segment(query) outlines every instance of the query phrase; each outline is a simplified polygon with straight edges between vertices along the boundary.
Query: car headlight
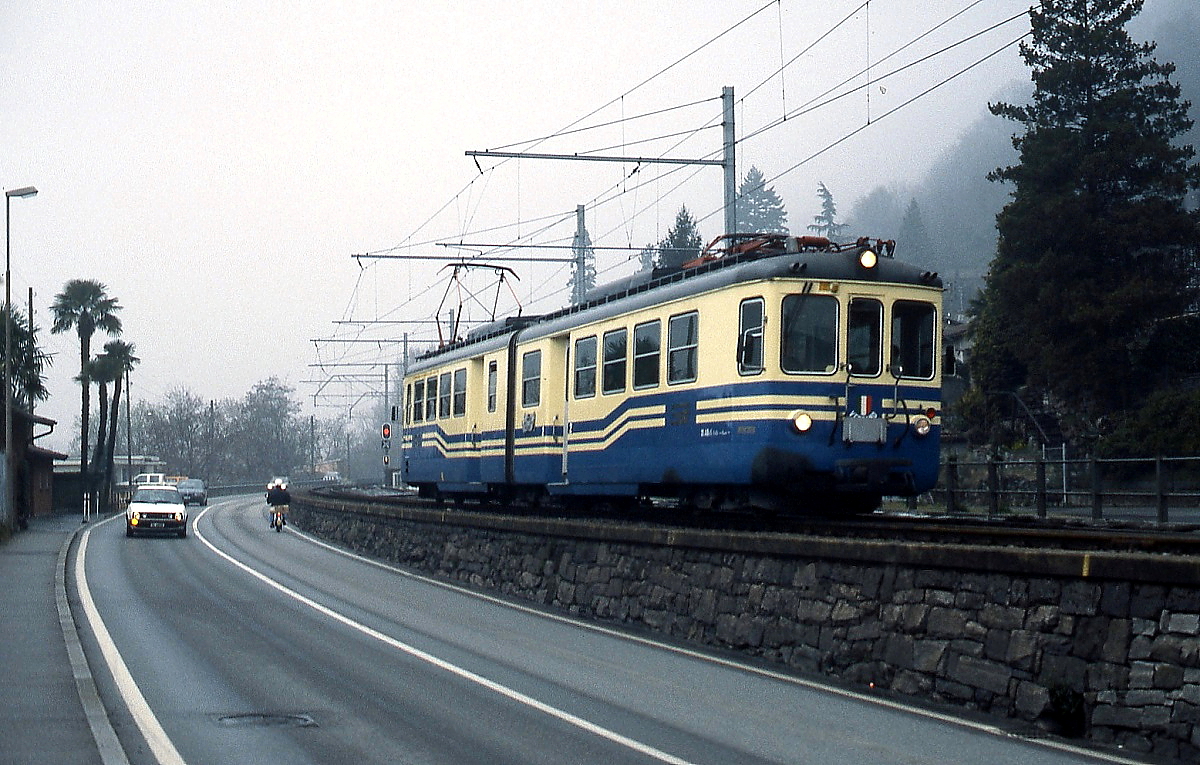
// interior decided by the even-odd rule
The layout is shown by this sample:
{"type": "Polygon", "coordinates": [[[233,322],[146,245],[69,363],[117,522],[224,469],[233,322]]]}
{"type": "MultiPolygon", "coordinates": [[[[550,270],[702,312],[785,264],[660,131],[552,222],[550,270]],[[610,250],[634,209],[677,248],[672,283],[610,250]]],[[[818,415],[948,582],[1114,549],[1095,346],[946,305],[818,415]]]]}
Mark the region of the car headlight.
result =
{"type": "Polygon", "coordinates": [[[875,268],[878,262],[878,256],[872,249],[864,249],[859,253],[858,260],[860,265],[864,268],[869,270],[875,268]]]}
{"type": "Polygon", "coordinates": [[[176,511],[175,516],[175,520],[181,522],[185,519],[184,513],[176,511]]]}
{"type": "Polygon", "coordinates": [[[790,418],[792,425],[798,433],[807,433],[812,427],[814,422],[811,416],[806,411],[799,410],[791,414],[790,418]]]}
{"type": "Polygon", "coordinates": [[[926,436],[931,432],[932,426],[931,420],[925,416],[919,416],[914,420],[913,425],[914,430],[917,435],[922,437],[926,436]]]}

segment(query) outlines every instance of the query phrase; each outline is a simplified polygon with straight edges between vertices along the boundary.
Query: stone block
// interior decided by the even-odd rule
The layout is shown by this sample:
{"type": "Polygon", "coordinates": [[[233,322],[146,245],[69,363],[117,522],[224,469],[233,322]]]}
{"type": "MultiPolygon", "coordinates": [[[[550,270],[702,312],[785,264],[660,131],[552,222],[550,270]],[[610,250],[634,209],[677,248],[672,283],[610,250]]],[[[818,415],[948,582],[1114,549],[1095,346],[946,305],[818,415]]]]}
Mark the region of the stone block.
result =
{"type": "Polygon", "coordinates": [[[999,695],[1007,695],[1012,677],[1012,669],[1002,663],[968,656],[959,656],[951,661],[948,675],[951,680],[975,688],[980,688],[999,695]]]}
{"type": "Polygon", "coordinates": [[[955,604],[955,593],[951,591],[937,590],[928,590],[925,595],[924,601],[931,606],[937,607],[952,608],[955,604]]]}
{"type": "Polygon", "coordinates": [[[1084,660],[1077,657],[1052,654],[1044,654],[1042,658],[1042,665],[1039,677],[1042,683],[1048,687],[1061,686],[1076,689],[1082,689],[1086,685],[1088,663],[1084,660]]]}
{"type": "Polygon", "coordinates": [[[1017,687],[1014,708],[1023,719],[1034,720],[1041,716],[1046,710],[1049,704],[1049,691],[1046,687],[1031,681],[1019,681],[1017,687]]]}
{"type": "Polygon", "coordinates": [[[1060,604],[1063,614],[1089,616],[1097,613],[1100,599],[1100,586],[1092,583],[1081,581],[1069,581],[1062,588],[1062,594],[1060,604]]]}
{"type": "Polygon", "coordinates": [[[965,631],[967,619],[965,613],[954,609],[939,607],[932,607],[929,612],[927,624],[927,630],[930,635],[940,637],[955,637],[960,635],[965,631]]]}
{"type": "Polygon", "coordinates": [[[1183,685],[1183,681],[1184,671],[1181,666],[1164,664],[1156,667],[1153,680],[1153,687],[1160,689],[1171,690],[1180,689],[1183,685]]]}
{"type": "Polygon", "coordinates": [[[1194,636],[1200,635],[1200,614],[1191,614],[1171,613],[1164,631],[1175,634],[1194,636]]]}
{"type": "Polygon", "coordinates": [[[914,641],[910,636],[894,634],[887,637],[884,641],[883,660],[888,664],[897,669],[914,669],[914,641]]]}
{"type": "Polygon", "coordinates": [[[1165,607],[1166,591],[1162,586],[1141,584],[1133,586],[1130,604],[1130,616],[1158,621],[1165,607]]]}
{"type": "Polygon", "coordinates": [[[1007,652],[1004,658],[1006,662],[1015,668],[1031,672],[1036,669],[1036,660],[1039,654],[1040,642],[1036,633],[1026,630],[1017,630],[1012,633],[1008,641],[1007,652]]]}
{"type": "Polygon", "coordinates": [[[1025,619],[1025,609],[1011,606],[1006,606],[990,603],[983,606],[979,614],[979,622],[991,629],[1008,630],[1015,630],[1023,627],[1025,619]]]}
{"type": "Polygon", "coordinates": [[[1092,710],[1091,721],[1092,726],[1100,726],[1122,728],[1137,730],[1142,728],[1142,710],[1125,706],[1109,705],[1098,705],[1092,710]]]}
{"type": "Polygon", "coordinates": [[[1100,613],[1113,618],[1127,618],[1129,614],[1132,587],[1128,582],[1106,582],[1101,588],[1100,613]]]}
{"type": "Polygon", "coordinates": [[[1060,617],[1058,605],[1040,605],[1028,610],[1025,621],[1025,629],[1037,632],[1051,632],[1057,627],[1060,617]]]}
{"type": "Polygon", "coordinates": [[[928,673],[936,673],[947,651],[948,641],[942,640],[921,640],[914,643],[913,650],[913,668],[921,672],[928,673]]]}

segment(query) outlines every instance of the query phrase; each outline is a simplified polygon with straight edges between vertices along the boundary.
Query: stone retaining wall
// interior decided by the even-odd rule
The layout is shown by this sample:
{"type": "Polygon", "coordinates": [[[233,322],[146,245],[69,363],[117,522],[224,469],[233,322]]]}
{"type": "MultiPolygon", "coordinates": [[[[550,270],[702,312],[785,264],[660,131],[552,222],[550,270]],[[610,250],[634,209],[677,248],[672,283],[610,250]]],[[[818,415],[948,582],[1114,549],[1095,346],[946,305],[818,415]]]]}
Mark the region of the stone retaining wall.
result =
{"type": "MultiPolygon", "coordinates": [[[[352,511],[329,502],[302,499],[292,505],[292,519],[298,526],[362,552],[429,575],[536,602],[584,617],[647,628],[675,638],[741,652],[798,670],[832,675],[854,684],[954,704],[1028,722],[1055,732],[1184,762],[1200,762],[1200,589],[1194,582],[1155,581],[1154,574],[1121,580],[1029,573],[1029,562],[1004,566],[994,554],[968,558],[959,551],[939,563],[935,548],[914,564],[852,550],[840,560],[814,544],[810,553],[800,539],[788,553],[743,542],[740,549],[721,549],[721,533],[659,534],[648,540],[635,527],[614,531],[609,526],[598,540],[560,527],[539,534],[507,521],[467,525],[462,514],[448,513],[437,522],[396,517],[393,510],[352,511]]],[[[1167,571],[1187,570],[1200,562],[1183,560],[1167,571]]]]}

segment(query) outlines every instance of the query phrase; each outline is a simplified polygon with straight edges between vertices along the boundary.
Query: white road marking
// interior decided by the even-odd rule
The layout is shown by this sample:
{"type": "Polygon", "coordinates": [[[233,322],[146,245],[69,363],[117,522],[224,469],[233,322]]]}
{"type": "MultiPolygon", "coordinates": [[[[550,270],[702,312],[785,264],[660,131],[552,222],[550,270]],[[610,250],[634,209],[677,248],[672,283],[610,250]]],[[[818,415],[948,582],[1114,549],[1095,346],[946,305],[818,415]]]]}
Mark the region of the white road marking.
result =
{"type": "Polygon", "coordinates": [[[207,512],[207,508],[196,517],[193,527],[194,536],[215,553],[233,565],[287,596],[332,619],[411,656],[533,709],[631,750],[671,765],[693,765],[690,762],[618,733],[548,704],[414,647],[358,622],[279,583],[216,547],[199,531],[198,522],[207,512]]]}
{"type": "Polygon", "coordinates": [[[101,652],[109,668],[118,689],[137,726],[160,765],[186,765],[185,761],[177,751],[143,696],[108,631],[93,601],[87,581],[85,566],[88,542],[91,532],[114,518],[123,517],[119,515],[95,525],[82,534],[76,558],[76,583],[84,613],[91,626],[101,652]]]}
{"type": "Polygon", "coordinates": [[[1019,735],[1000,727],[904,703],[823,683],[679,646],[656,641],[652,639],[520,604],[406,570],[334,545],[319,538],[293,528],[293,533],[311,543],[341,555],[417,581],[544,618],[717,665],[731,668],[794,685],[929,719],[937,722],[1004,738],[1016,738],[1035,745],[1116,765],[1143,765],[1143,761],[1127,758],[1120,755],[1074,745],[1069,742],[1046,738],[1032,738],[1019,735]]]}

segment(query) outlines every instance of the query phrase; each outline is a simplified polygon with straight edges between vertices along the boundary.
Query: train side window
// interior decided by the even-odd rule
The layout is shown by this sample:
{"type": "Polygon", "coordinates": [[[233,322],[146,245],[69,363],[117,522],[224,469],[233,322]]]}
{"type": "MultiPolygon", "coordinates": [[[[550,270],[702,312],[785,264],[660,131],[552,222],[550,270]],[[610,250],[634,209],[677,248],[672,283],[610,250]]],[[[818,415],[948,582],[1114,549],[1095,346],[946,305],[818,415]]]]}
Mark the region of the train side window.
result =
{"type": "Polygon", "coordinates": [[[522,358],[522,407],[534,407],[540,405],[540,382],[541,350],[536,350],[525,353],[522,358]]]}
{"type": "Polygon", "coordinates": [[[764,300],[760,297],[742,301],[739,313],[739,332],[737,350],[738,372],[743,375],[751,375],[761,373],[764,368],[764,350],[763,346],[764,330],[764,300]]]}
{"type": "Polygon", "coordinates": [[[426,379],[425,418],[426,421],[432,421],[436,420],[437,412],[437,397],[438,379],[435,375],[426,379]]]}
{"type": "Polygon", "coordinates": [[[851,374],[862,376],[876,376],[881,372],[883,307],[879,300],[864,298],[853,298],[850,302],[849,310],[847,344],[847,359],[851,374]]]}
{"type": "Polygon", "coordinates": [[[498,368],[496,360],[488,363],[487,384],[487,409],[489,413],[495,413],[497,405],[498,383],[498,368]]]}
{"type": "Polygon", "coordinates": [[[935,326],[935,308],[932,304],[914,301],[897,301],[892,308],[891,336],[892,356],[889,362],[895,375],[908,378],[931,379],[934,373],[935,353],[934,348],[935,326]]]}
{"type": "Polygon", "coordinates": [[[658,319],[635,326],[634,331],[633,364],[633,389],[639,389],[658,387],[660,376],[661,324],[658,319]]]}
{"type": "Polygon", "coordinates": [[[784,297],[782,305],[780,350],[782,370],[787,373],[800,374],[832,374],[837,368],[838,319],[839,307],[837,298],[827,295],[795,294],[784,297]]]}
{"type": "Polygon", "coordinates": [[[411,418],[413,422],[423,422],[424,398],[424,381],[416,381],[412,387],[413,395],[409,398],[412,403],[411,410],[411,418]]]}
{"type": "Polygon", "coordinates": [[[467,394],[466,390],[467,384],[467,370],[463,368],[454,371],[453,376],[453,388],[452,415],[455,417],[462,417],[466,415],[467,394]]]}
{"type": "Polygon", "coordinates": [[[596,390],[597,356],[597,339],[594,335],[576,340],[575,349],[575,395],[576,399],[594,397],[596,390]]]}
{"type": "Polygon", "coordinates": [[[440,375],[439,384],[439,418],[448,418],[450,415],[451,393],[451,374],[447,372],[440,375]]]}
{"type": "Polygon", "coordinates": [[[668,383],[672,384],[696,381],[698,372],[697,362],[698,340],[698,311],[670,317],[668,328],[668,383]]]}
{"type": "Polygon", "coordinates": [[[602,393],[609,394],[623,392],[626,387],[627,347],[627,330],[623,328],[604,333],[604,357],[602,373],[602,393]]]}

